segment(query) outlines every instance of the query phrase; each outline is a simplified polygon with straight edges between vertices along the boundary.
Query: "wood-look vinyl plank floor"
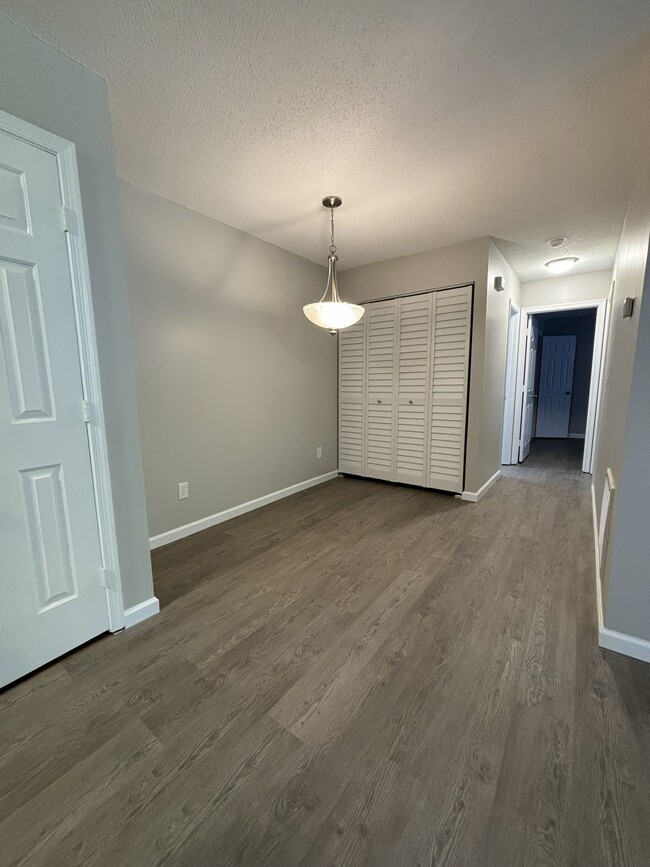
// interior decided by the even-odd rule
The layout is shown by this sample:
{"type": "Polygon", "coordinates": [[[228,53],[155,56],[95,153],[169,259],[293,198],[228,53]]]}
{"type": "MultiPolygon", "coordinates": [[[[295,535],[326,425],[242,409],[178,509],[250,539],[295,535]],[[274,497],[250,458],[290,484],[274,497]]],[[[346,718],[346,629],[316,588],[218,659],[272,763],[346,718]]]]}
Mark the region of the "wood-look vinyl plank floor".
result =
{"type": "Polygon", "coordinates": [[[580,473],[580,442],[536,441],[525,465],[504,469],[503,477],[479,504],[463,503],[445,494],[351,478],[338,479],[153,552],[155,586],[162,614],[122,634],[99,639],[0,694],[0,866],[183,865],[284,867],[461,865],[465,867],[650,865],[650,667],[597,647],[589,477],[580,473]]]}

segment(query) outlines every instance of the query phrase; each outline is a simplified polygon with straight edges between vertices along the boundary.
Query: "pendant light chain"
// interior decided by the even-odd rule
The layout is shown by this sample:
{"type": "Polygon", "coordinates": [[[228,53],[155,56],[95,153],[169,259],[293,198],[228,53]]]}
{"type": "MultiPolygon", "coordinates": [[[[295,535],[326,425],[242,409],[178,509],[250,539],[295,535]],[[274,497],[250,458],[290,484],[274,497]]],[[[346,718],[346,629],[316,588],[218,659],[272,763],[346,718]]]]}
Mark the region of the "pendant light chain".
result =
{"type": "Polygon", "coordinates": [[[330,207],[331,215],[331,244],[329,250],[331,254],[335,254],[337,249],[334,243],[334,207],[330,207]]]}

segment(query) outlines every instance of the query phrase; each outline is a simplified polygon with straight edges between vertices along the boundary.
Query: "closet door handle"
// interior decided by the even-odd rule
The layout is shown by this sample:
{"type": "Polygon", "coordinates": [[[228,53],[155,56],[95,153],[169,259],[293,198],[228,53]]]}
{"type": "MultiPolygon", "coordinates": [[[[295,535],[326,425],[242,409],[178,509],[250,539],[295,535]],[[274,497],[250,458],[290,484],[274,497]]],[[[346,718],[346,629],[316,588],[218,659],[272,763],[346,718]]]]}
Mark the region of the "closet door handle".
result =
{"type": "Polygon", "coordinates": [[[413,400],[411,399],[407,402],[412,405],[413,404],[413,400]]]}
{"type": "Polygon", "coordinates": [[[381,399],[378,399],[378,404],[381,404],[382,403],[381,399]]]}

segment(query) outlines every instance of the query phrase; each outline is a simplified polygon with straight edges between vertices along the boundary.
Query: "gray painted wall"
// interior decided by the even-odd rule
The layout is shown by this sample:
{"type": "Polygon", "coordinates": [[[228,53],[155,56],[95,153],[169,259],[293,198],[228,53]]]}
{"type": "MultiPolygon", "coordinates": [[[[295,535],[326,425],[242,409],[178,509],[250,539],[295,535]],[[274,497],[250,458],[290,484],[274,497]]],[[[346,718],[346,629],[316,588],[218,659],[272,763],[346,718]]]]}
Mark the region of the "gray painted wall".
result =
{"type": "Polygon", "coordinates": [[[551,277],[541,280],[522,283],[521,295],[522,305],[526,307],[565,303],[569,302],[602,300],[608,297],[612,280],[612,270],[602,270],[600,271],[551,277]]]}
{"type": "Polygon", "coordinates": [[[337,469],[337,339],[306,321],[301,306],[319,299],[325,287],[325,268],[185,208],[123,183],[119,190],[126,246],[127,273],[136,359],[136,372],[150,536],[156,535],[333,470],[337,469]],[[189,481],[190,498],[178,501],[177,483],[189,481]],[[315,458],[318,445],[323,448],[323,459],[315,458]]]}
{"type": "MultiPolygon", "coordinates": [[[[625,442],[625,436],[637,334],[640,320],[639,311],[643,291],[650,225],[650,196],[640,188],[629,208],[617,253],[613,275],[614,281],[605,363],[602,395],[596,437],[593,480],[595,497],[599,511],[607,468],[611,468],[616,486],[620,486],[625,442]],[[627,295],[636,297],[636,312],[632,318],[622,319],[623,300],[627,295]]],[[[607,585],[608,564],[601,570],[602,584],[607,585]]]]}
{"type": "Polygon", "coordinates": [[[339,274],[340,287],[346,301],[365,301],[394,295],[428,290],[451,285],[486,281],[486,274],[489,239],[486,237],[421,253],[385,260],[364,266],[345,270],[339,274]]]}
{"type": "Polygon", "coordinates": [[[611,468],[617,490],[615,501],[609,562],[601,565],[605,627],[650,641],[650,535],[648,531],[648,504],[650,500],[650,460],[648,454],[650,439],[650,305],[648,301],[648,251],[650,240],[650,180],[645,175],[629,207],[615,262],[610,325],[605,367],[604,390],[596,442],[594,480],[594,491],[598,509],[601,502],[606,470],[611,468]],[[635,297],[634,316],[622,319],[623,299],[627,296],[635,297]]]}
{"type": "Polygon", "coordinates": [[[626,433],[624,443],[625,447],[617,503],[609,582],[606,604],[605,625],[612,629],[650,641],[650,538],[648,514],[650,499],[650,259],[647,259],[643,293],[645,297],[636,313],[638,320],[638,329],[626,433]]]}
{"type": "Polygon", "coordinates": [[[153,596],[136,405],[128,304],[124,273],[107,87],[105,81],[0,16],[0,109],[76,143],[91,277],[113,494],[125,605],[130,607],[153,596]]]}
{"type": "MultiPolygon", "coordinates": [[[[536,317],[541,329],[543,336],[576,335],[576,348],[569,429],[569,434],[585,436],[591,372],[593,355],[596,314],[595,310],[583,315],[564,315],[560,317],[541,314],[536,317]]],[[[542,351],[539,355],[540,370],[543,354],[543,342],[542,351]]]]}
{"type": "Polygon", "coordinates": [[[491,240],[487,237],[418,254],[393,259],[345,271],[341,275],[340,284],[344,300],[366,300],[471,282],[475,282],[472,341],[465,490],[475,492],[500,468],[501,435],[502,431],[508,309],[510,298],[519,299],[520,285],[517,276],[491,240]],[[500,293],[493,291],[493,279],[498,273],[506,278],[506,290],[500,293]]]}

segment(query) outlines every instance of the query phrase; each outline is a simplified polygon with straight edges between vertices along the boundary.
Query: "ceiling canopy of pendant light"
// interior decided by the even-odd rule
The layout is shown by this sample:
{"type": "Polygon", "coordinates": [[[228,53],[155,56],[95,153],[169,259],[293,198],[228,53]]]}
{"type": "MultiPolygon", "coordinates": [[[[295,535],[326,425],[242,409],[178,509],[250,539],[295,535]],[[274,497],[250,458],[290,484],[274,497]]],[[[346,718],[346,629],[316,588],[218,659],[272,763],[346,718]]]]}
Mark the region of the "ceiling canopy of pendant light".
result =
{"type": "Polygon", "coordinates": [[[328,329],[333,336],[340,330],[351,326],[361,319],[365,311],[362,306],[342,301],[338,292],[336,272],[336,263],[338,259],[334,242],[334,209],[342,205],[342,200],[337,196],[327,196],[322,201],[323,206],[330,209],[331,235],[331,242],[328,258],[328,276],[325,291],[320,301],[303,307],[303,312],[310,322],[320,327],[328,329]]]}

